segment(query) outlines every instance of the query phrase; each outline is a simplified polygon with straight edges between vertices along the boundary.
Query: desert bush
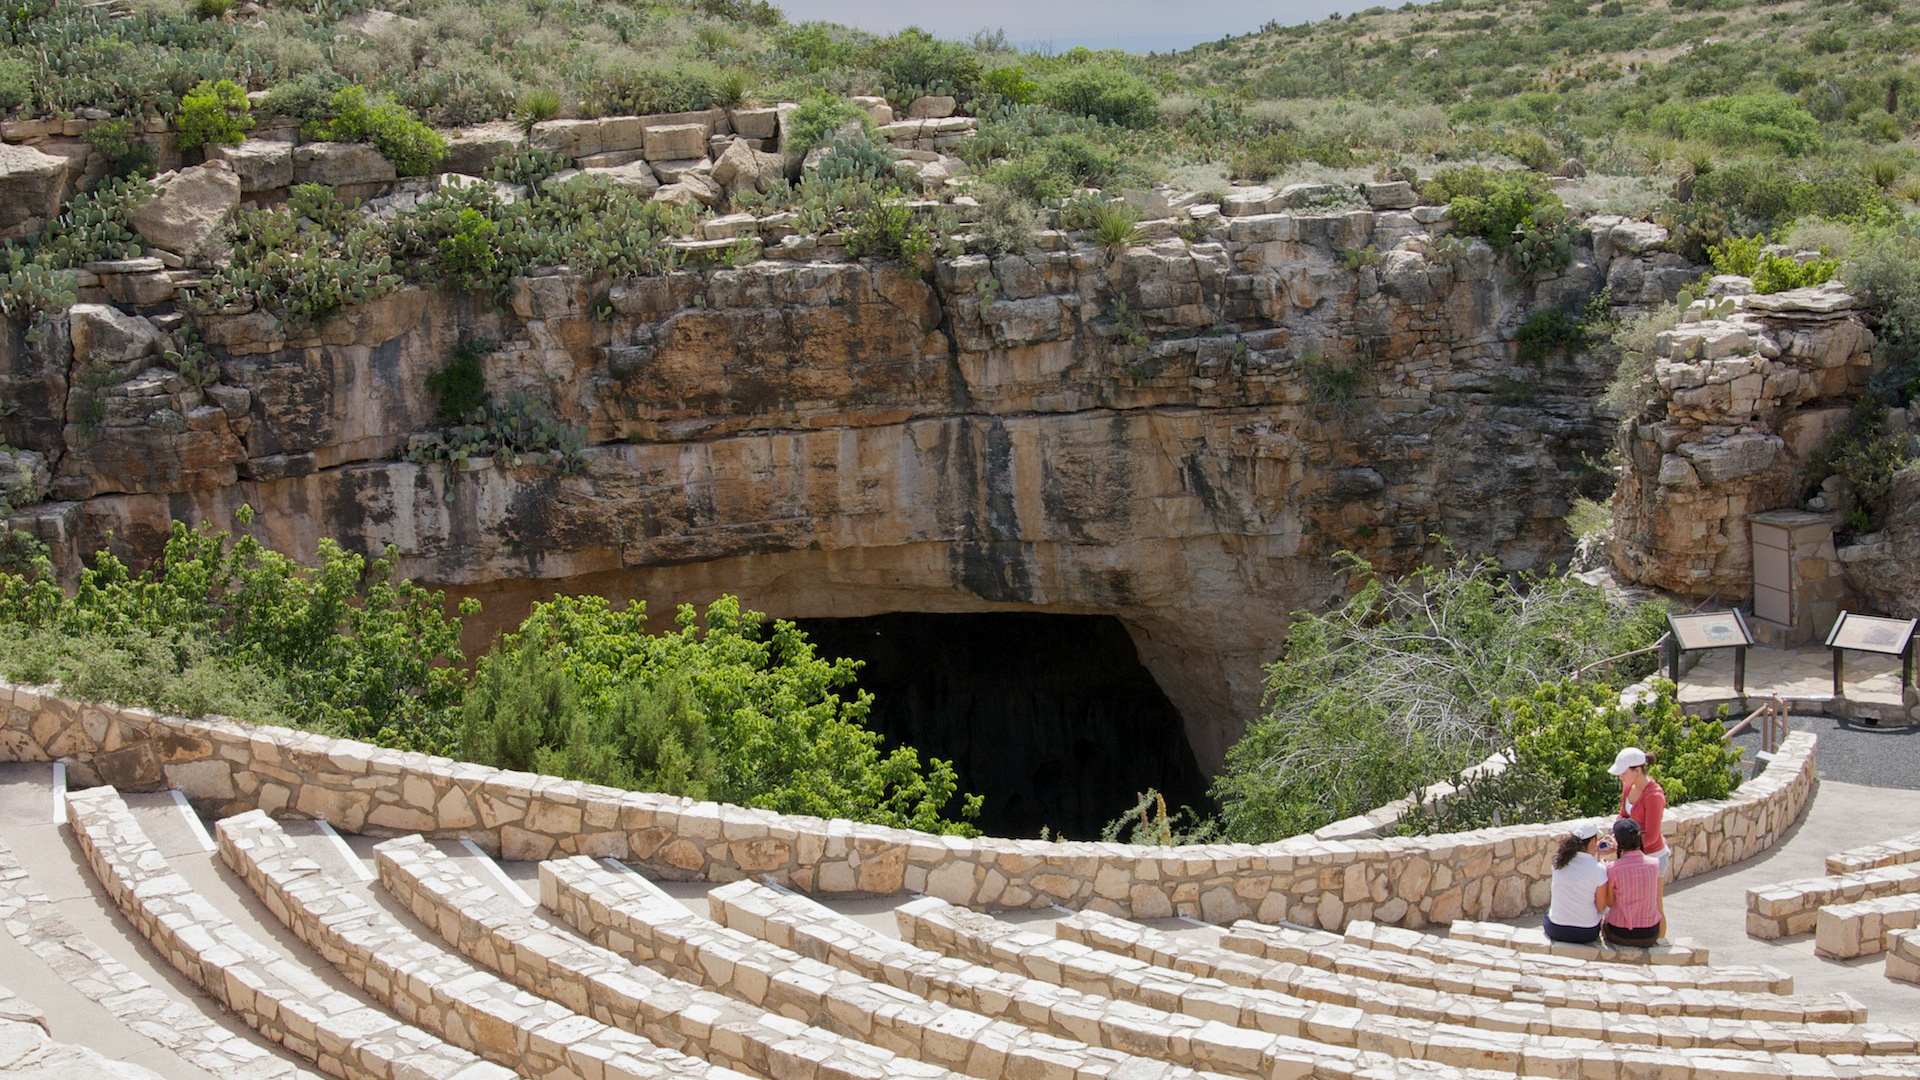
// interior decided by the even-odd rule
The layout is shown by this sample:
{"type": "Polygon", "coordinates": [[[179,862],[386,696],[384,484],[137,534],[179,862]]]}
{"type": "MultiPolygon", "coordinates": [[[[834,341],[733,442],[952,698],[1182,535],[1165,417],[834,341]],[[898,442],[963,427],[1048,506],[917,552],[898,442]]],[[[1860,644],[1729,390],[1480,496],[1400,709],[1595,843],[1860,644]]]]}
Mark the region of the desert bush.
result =
{"type": "Polygon", "coordinates": [[[211,145],[236,145],[244,140],[246,131],[252,126],[249,104],[244,90],[232,81],[223,79],[216,81],[203,81],[182,98],[176,122],[179,144],[183,148],[188,149],[211,145]]]}
{"type": "Polygon", "coordinates": [[[33,83],[35,75],[33,67],[23,59],[14,57],[0,57],[0,114],[25,105],[33,100],[33,83]]]}
{"type": "Polygon", "coordinates": [[[138,139],[133,122],[122,117],[95,123],[85,134],[84,139],[104,161],[106,179],[115,179],[127,177],[152,177],[156,163],[155,148],[138,139]]]}
{"type": "Polygon", "coordinates": [[[559,116],[562,104],[559,94],[548,88],[531,88],[521,93],[515,103],[513,117],[529,133],[535,124],[554,119],[559,116]]]}
{"type": "Polygon", "coordinates": [[[1851,533],[1875,532],[1886,519],[1894,474],[1914,463],[1910,439],[1887,431],[1887,405],[1872,399],[1857,403],[1847,425],[1832,435],[1810,464],[1808,476],[1814,483],[1834,474],[1846,480],[1854,493],[1855,503],[1845,523],[1851,533]]]}
{"type": "Polygon", "coordinates": [[[1876,399],[1891,405],[1904,405],[1920,393],[1920,233],[1911,217],[1897,226],[1863,231],[1841,274],[1850,289],[1866,300],[1876,335],[1875,353],[1883,368],[1871,383],[1876,399]]]}
{"type": "Polygon", "coordinates": [[[1756,147],[1769,148],[1792,157],[1812,153],[1820,143],[1820,122],[1793,98],[1777,94],[1762,93],[1720,97],[1694,102],[1672,102],[1656,107],[1647,118],[1652,129],[1673,136],[1704,140],[1729,149],[1756,147]]]}
{"type": "Polygon", "coordinates": [[[710,63],[698,62],[662,67],[619,67],[603,72],[589,84],[586,95],[590,112],[601,115],[641,115],[692,111],[709,108],[715,104],[722,73],[710,63]]]}
{"type": "Polygon", "coordinates": [[[1535,312],[1522,323],[1516,336],[1519,360],[1524,363],[1541,363],[1555,356],[1566,357],[1587,347],[1588,341],[1587,331],[1579,319],[1558,308],[1547,308],[1535,312]]]}
{"type": "Polygon", "coordinates": [[[330,71],[315,70],[303,73],[289,80],[276,83],[268,89],[260,107],[262,115],[290,118],[302,122],[324,122],[332,113],[334,99],[347,84],[341,77],[330,71]]]}
{"type": "Polygon", "coordinates": [[[1022,254],[1032,249],[1043,223],[1038,208],[1015,192],[1000,184],[982,183],[976,187],[974,193],[982,206],[978,226],[978,246],[984,252],[991,255],[1022,254]]]}
{"type": "Polygon", "coordinates": [[[1660,309],[1600,328],[1600,332],[1592,334],[1593,344],[1614,365],[1614,373],[1602,398],[1604,405],[1628,417],[1639,417],[1655,400],[1656,341],[1659,334],[1678,325],[1681,311],[1677,305],[1666,305],[1660,309]]]}
{"type": "Polygon", "coordinates": [[[940,40],[916,27],[910,27],[870,47],[867,62],[881,75],[886,94],[890,99],[903,104],[926,94],[944,94],[966,99],[973,97],[980,88],[982,70],[978,56],[970,49],[958,43],[940,40]]]}
{"type": "Polygon", "coordinates": [[[347,86],[336,92],[330,103],[331,120],[309,125],[313,137],[330,141],[371,143],[391,162],[401,176],[426,175],[446,154],[445,142],[437,132],[413,116],[405,107],[370,95],[359,86],[347,86]]]}
{"type": "Polygon", "coordinates": [[[1158,119],[1158,94],[1147,83],[1120,69],[1096,62],[1083,62],[1070,65],[1046,77],[1040,84],[1039,99],[1047,105],[1070,115],[1089,117],[1121,127],[1141,128],[1153,125],[1158,119]]]}
{"type": "Polygon", "coordinates": [[[782,130],[782,151],[791,154],[803,154],[826,142],[849,123],[857,123],[864,132],[871,128],[871,118],[863,109],[847,100],[821,95],[809,98],[785,118],[782,130]]]}

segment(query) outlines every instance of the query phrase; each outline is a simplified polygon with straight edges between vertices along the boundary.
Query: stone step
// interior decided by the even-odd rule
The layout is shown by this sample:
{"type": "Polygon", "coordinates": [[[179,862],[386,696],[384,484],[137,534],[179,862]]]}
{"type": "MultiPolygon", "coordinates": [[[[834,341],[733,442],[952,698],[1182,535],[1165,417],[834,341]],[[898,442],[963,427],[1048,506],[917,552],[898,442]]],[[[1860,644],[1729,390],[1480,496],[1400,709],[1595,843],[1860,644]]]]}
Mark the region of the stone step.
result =
{"type": "MultiPolygon", "coordinates": [[[[1920,1056],[1859,1057],[1872,1035],[1861,1027],[1838,1032],[1831,1048],[1787,1053],[1727,1049],[1711,1037],[1709,1030],[1725,1021],[1696,1021],[1698,1046],[1610,1045],[1604,1030],[1609,1022],[1640,1025],[1649,1018],[1614,1018],[1595,1013],[1603,1028],[1595,1037],[1539,1038],[1560,1012],[1503,1002],[1480,1002],[1435,992],[1408,995],[1378,1016],[1356,1010],[1339,1030],[1324,1022],[1309,1034],[1333,1043],[1346,1039],[1387,1050],[1394,1055],[1522,1074],[1528,1070],[1605,1076],[1629,1074],[1659,1060],[1661,1069],[1681,1075],[1722,1076],[1737,1065],[1764,1073],[1780,1066],[1816,1071],[1827,1058],[1847,1057],[1868,1075],[1894,1077],[1920,1067],[1920,1056]],[[1468,1028],[1444,1021],[1470,1018],[1477,1024],[1468,1028]]],[[[981,964],[1130,1000],[1176,998],[1185,1004],[1190,993],[1207,1002],[1224,996],[1233,1002],[1242,1026],[1265,1029],[1299,1022],[1291,1014],[1300,999],[1262,987],[1236,985],[1115,954],[1100,955],[1076,942],[1053,940],[928,897],[898,909],[903,938],[981,964]]],[[[1318,972],[1313,973],[1329,996],[1314,1002],[1346,1005],[1371,999],[1370,993],[1318,972]]],[[[1056,929],[1087,919],[1112,919],[1083,912],[1056,925],[1056,929]]]]}
{"type": "MultiPolygon", "coordinates": [[[[1177,1011],[1172,1002],[1153,1004],[1118,1000],[1020,974],[986,968],[910,944],[827,909],[808,898],[741,881],[712,892],[714,919],[753,936],[839,968],[936,997],[974,1012],[1002,1014],[1026,1026],[1133,1053],[1166,1058],[1223,1073],[1262,1080],[1275,1076],[1364,1077],[1405,1075],[1488,1078],[1510,1074],[1391,1056],[1381,1048],[1358,1049],[1318,1037],[1269,1032],[1238,1023],[1240,1014],[1230,996],[1195,997],[1189,1010],[1177,1011]]],[[[1327,1008],[1314,1026],[1317,1032],[1352,1022],[1350,1012],[1327,1008]]]]}
{"type": "Polygon", "coordinates": [[[417,1028],[329,988],[326,983],[245,932],[193,890],[146,837],[115,790],[103,787],[69,794],[66,805],[75,840],[102,887],[134,928],[183,975],[269,1038],[337,1076],[376,1078],[405,1075],[466,1080],[506,1080],[513,1072],[484,1063],[417,1028]]]}
{"type": "Polygon", "coordinates": [[[617,1027],[727,1067],[774,1080],[922,1078],[940,1080],[955,1074],[868,1043],[850,1039],[677,980],[579,939],[497,895],[430,844],[415,835],[379,844],[381,884],[396,900],[466,956],[529,991],[585,1014],[606,1017],[617,1027]]]}
{"type": "MultiPolygon", "coordinates": [[[[1574,968],[1540,970],[1533,964],[1503,968],[1444,962],[1411,952],[1367,948],[1332,934],[1240,921],[1220,941],[1221,948],[1269,960],[1308,965],[1348,977],[1558,1007],[1593,1008],[1596,1002],[1607,1002],[1605,1008],[1625,1014],[1677,1015],[1724,1018],[1759,1017],[1788,1023],[1858,1023],[1867,1019],[1867,1009],[1846,994],[1784,995],[1761,991],[1727,990],[1663,984],[1652,979],[1651,972],[1708,972],[1699,968],[1574,968]]],[[[1425,937],[1415,931],[1395,931],[1425,937]]]]}
{"type": "Polygon", "coordinates": [[[269,816],[252,810],[218,823],[221,858],[289,928],[396,1013],[418,1017],[452,1042],[533,1080],[557,1080],[599,1074],[611,1080],[738,1080],[742,1074],[713,1067],[519,989],[422,939],[409,927],[320,869],[269,816]]]}
{"type": "MultiPolygon", "coordinates": [[[[1589,978],[1591,969],[1577,959],[1546,954],[1524,954],[1475,942],[1459,941],[1417,931],[1365,921],[1350,922],[1343,932],[1345,941],[1379,952],[1397,952],[1443,963],[1507,971],[1543,978],[1589,978]]],[[[1792,976],[1769,965],[1714,967],[1621,965],[1607,972],[1608,983],[1790,994],[1793,989],[1792,976]]]]}
{"type": "Polygon", "coordinates": [[[1074,1080],[1096,1080],[1117,1074],[1140,1080],[1194,1080],[1195,1071],[1163,1060],[1151,1060],[1037,1032],[1011,1022],[953,1008],[774,946],[694,914],[629,871],[614,871],[584,856],[541,864],[541,903],[590,941],[637,960],[678,979],[719,990],[752,1005],[854,1038],[879,1042],[925,1062],[985,1080],[999,1080],[1003,1076],[1059,1073],[1062,1062],[1074,1080]]]}
{"type": "Polygon", "coordinates": [[[1885,974],[1889,979],[1920,984],[1920,930],[1897,930],[1886,935],[1886,959],[1885,974]]]}
{"type": "MultiPolygon", "coordinates": [[[[1542,1009],[1547,1020],[1526,1029],[1529,1033],[1610,1042],[1699,1049],[1723,1042],[1749,1049],[1817,1054],[1920,1055],[1920,1029],[1903,1029],[1874,1024],[1783,1022],[1774,1008],[1780,999],[1772,995],[1724,995],[1718,1003],[1705,1002],[1708,992],[1689,991],[1639,1016],[1626,1016],[1603,980],[1584,984],[1558,983],[1563,995],[1569,986],[1579,986],[1593,995],[1582,1000],[1562,996],[1556,1003],[1526,1002],[1542,1009]],[[1696,1021],[1713,1018],[1710,1036],[1696,1021]]],[[[1058,938],[1232,985],[1290,991],[1299,965],[1261,960],[1237,951],[1181,941],[1133,922],[1084,911],[1053,925],[1058,938]]],[[[1432,1004],[1443,1005],[1451,995],[1442,989],[1432,1004]]],[[[1387,999],[1405,1014],[1406,1004],[1387,999]]],[[[1478,1027],[1468,1018],[1459,1023],[1478,1027]]]]}
{"type": "Polygon", "coordinates": [[[1842,874],[1796,880],[1747,890],[1746,930],[1750,936],[1770,940],[1815,930],[1821,907],[1887,896],[1920,892],[1920,865],[1902,863],[1842,874]]]}
{"type": "Polygon", "coordinates": [[[1583,961],[1651,965],[1705,965],[1710,962],[1709,949],[1682,938],[1648,948],[1614,948],[1603,945],[1582,945],[1551,941],[1538,926],[1516,927],[1501,923],[1456,920],[1449,925],[1448,936],[1453,939],[1501,947],[1520,953],[1549,954],[1583,961]]]}
{"type": "Polygon", "coordinates": [[[1887,932],[1920,927],[1920,893],[1883,897],[1823,907],[1818,912],[1815,933],[1815,953],[1840,960],[1876,954],[1884,951],[1887,932]]]}
{"type": "Polygon", "coordinates": [[[1920,832],[1906,835],[1828,855],[1824,864],[1828,875],[1838,875],[1889,866],[1920,862],[1920,832]]]}

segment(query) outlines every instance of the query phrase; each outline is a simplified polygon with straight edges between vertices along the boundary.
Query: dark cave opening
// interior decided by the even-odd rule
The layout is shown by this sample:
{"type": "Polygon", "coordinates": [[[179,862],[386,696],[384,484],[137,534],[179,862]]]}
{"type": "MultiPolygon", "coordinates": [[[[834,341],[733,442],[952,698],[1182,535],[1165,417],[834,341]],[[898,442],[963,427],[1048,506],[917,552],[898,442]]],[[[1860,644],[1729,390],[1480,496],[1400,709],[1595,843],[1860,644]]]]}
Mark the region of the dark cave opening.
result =
{"type": "Polygon", "coordinates": [[[1206,780],[1187,741],[1180,716],[1143,665],[1124,626],[1114,617],[1017,613],[951,614],[897,613],[863,618],[798,620],[822,655],[863,660],[858,684],[875,698],[869,722],[891,745],[914,745],[923,756],[953,760],[963,791],[985,796],[977,825],[991,836],[1036,837],[1044,826],[1056,837],[1097,840],[1104,825],[1135,805],[1137,794],[1154,787],[1164,795],[1170,808],[1188,805],[1210,813],[1206,780]]]}

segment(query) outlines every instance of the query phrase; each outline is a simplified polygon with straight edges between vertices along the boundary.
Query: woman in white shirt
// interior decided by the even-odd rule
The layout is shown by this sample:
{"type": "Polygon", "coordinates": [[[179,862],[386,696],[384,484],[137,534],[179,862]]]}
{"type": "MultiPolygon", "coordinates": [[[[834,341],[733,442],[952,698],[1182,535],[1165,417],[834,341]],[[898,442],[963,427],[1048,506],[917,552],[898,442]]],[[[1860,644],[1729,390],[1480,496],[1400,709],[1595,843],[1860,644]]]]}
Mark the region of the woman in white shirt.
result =
{"type": "Polygon", "coordinates": [[[1576,825],[1568,836],[1562,839],[1553,859],[1550,906],[1543,920],[1543,929],[1549,939],[1560,942],[1590,944],[1598,941],[1602,919],[1598,895],[1608,879],[1606,870],[1597,859],[1600,842],[1597,828],[1592,822],[1583,822],[1576,825]]]}

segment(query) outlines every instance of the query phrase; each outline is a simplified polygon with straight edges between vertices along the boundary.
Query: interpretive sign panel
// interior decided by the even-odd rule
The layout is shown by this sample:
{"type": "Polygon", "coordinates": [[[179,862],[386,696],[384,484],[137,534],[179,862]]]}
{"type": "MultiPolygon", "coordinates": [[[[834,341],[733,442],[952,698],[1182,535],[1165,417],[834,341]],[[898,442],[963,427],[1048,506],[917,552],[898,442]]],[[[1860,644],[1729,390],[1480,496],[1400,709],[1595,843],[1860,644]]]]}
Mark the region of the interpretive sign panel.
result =
{"type": "Polygon", "coordinates": [[[1903,654],[1911,642],[1918,620],[1869,616],[1843,611],[1832,628],[1826,643],[1830,647],[1893,655],[1903,654]]]}
{"type": "Polygon", "coordinates": [[[1748,646],[1755,642],[1739,611],[1732,610],[1685,615],[1669,615],[1670,627],[1681,651],[1748,646]]]}

